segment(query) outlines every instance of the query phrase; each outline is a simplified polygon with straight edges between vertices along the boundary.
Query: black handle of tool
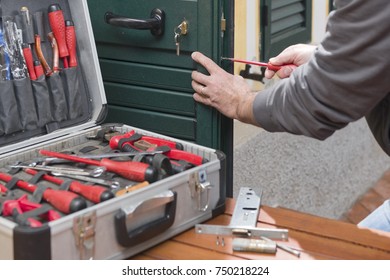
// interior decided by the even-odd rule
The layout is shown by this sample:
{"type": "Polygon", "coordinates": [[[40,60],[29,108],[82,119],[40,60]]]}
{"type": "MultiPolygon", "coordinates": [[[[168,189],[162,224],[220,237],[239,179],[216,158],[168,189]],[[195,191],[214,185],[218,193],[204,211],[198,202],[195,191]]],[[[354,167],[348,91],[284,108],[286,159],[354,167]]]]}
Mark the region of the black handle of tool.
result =
{"type": "Polygon", "coordinates": [[[115,26],[131,29],[146,30],[150,30],[154,36],[162,36],[164,32],[165,20],[165,12],[160,9],[156,8],[151,11],[150,19],[135,19],[116,15],[111,12],[106,12],[104,18],[106,23],[115,26]]]}
{"type": "Polygon", "coordinates": [[[162,233],[166,230],[171,227],[175,220],[176,209],[177,203],[177,194],[175,191],[173,200],[166,205],[165,209],[165,213],[163,217],[149,223],[141,226],[129,232],[126,225],[127,215],[121,208],[115,216],[115,225],[116,237],[119,244],[125,247],[131,247],[139,244],[143,242],[147,241],[156,236],[162,233]]]}

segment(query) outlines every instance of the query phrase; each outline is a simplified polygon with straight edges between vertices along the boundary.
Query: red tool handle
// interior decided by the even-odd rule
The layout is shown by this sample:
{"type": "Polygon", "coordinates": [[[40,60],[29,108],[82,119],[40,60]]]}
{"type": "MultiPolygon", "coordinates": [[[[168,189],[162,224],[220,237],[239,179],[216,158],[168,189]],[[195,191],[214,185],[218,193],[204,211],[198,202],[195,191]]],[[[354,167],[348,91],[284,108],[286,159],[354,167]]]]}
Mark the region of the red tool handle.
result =
{"type": "Polygon", "coordinates": [[[65,22],[63,12],[59,4],[54,4],[49,6],[48,10],[48,14],[49,22],[51,29],[53,32],[58,44],[59,50],[59,56],[62,58],[69,56],[69,52],[66,43],[65,26],[65,22]]]}
{"type": "MultiPolygon", "coordinates": [[[[25,195],[18,199],[18,201],[20,206],[23,212],[27,212],[38,208],[40,208],[43,206],[41,204],[32,202],[27,199],[27,195],[25,195]]],[[[57,211],[50,209],[50,211],[49,209],[45,215],[45,219],[49,221],[53,221],[58,219],[62,217],[61,216],[57,211]]]]}
{"type": "MultiPolygon", "coordinates": [[[[74,193],[66,191],[60,190],[55,190],[48,188],[43,193],[43,199],[49,203],[54,207],[60,211],[67,214],[75,212],[87,207],[85,200],[74,193]]],[[[16,184],[18,187],[32,193],[38,188],[37,186],[21,180],[19,180],[16,184]]],[[[13,178],[9,175],[4,173],[0,173],[0,180],[8,182],[13,178]]]]}
{"type": "MultiPolygon", "coordinates": [[[[69,190],[75,193],[79,194],[94,203],[97,203],[113,198],[114,194],[110,191],[103,187],[83,184],[80,182],[73,180],[69,186],[69,190]]],[[[65,181],[60,178],[45,174],[41,177],[45,180],[51,182],[55,184],[60,185],[65,181]]],[[[29,174],[34,175],[38,173],[38,171],[31,169],[24,170],[29,174]]]]}
{"type": "MultiPolygon", "coordinates": [[[[3,204],[2,209],[3,207],[2,214],[2,215],[6,217],[9,216],[16,216],[19,214],[23,214],[23,212],[20,205],[18,200],[6,200],[3,204]]],[[[26,219],[30,227],[41,227],[42,225],[43,224],[39,221],[31,217],[26,219]]]]}
{"type": "Polygon", "coordinates": [[[152,144],[154,144],[158,146],[167,146],[171,148],[176,149],[183,150],[183,146],[181,143],[173,141],[155,137],[149,136],[142,136],[142,138],[141,139],[152,144]]]}
{"type": "Polygon", "coordinates": [[[133,130],[127,133],[122,135],[118,135],[111,138],[109,142],[109,144],[110,148],[114,150],[118,149],[120,150],[119,144],[120,140],[125,139],[123,138],[128,138],[134,135],[135,133],[135,131],[133,130]]]}
{"type": "Polygon", "coordinates": [[[0,184],[0,192],[2,193],[6,193],[8,190],[4,185],[0,184]]]}
{"type": "MultiPolygon", "coordinates": [[[[158,146],[168,146],[171,148],[179,149],[182,150],[184,146],[180,143],[156,137],[150,136],[140,135],[140,138],[133,141],[134,142],[139,140],[143,140],[152,144],[154,144],[158,146]]],[[[122,135],[115,136],[111,138],[109,144],[111,148],[111,149],[115,150],[116,149],[122,150],[123,146],[128,142],[123,143],[121,148],[120,146],[119,148],[119,142],[123,139],[129,138],[136,134],[137,133],[134,130],[122,135]]],[[[136,148],[132,146],[133,149],[137,149],[136,148]]]]}
{"type": "Polygon", "coordinates": [[[188,162],[196,166],[202,165],[203,164],[207,162],[207,160],[202,157],[192,153],[176,149],[172,149],[164,153],[165,155],[171,159],[176,160],[183,160],[188,162]]]}
{"type": "Polygon", "coordinates": [[[44,71],[42,66],[39,60],[35,60],[37,61],[34,61],[34,68],[36,75],[37,79],[38,79],[43,76],[44,76],[44,71]]]}
{"type": "Polygon", "coordinates": [[[31,50],[28,44],[23,44],[23,53],[26,63],[29,75],[31,80],[36,80],[37,78],[34,68],[32,51],[31,50]]]}
{"type": "Polygon", "coordinates": [[[69,20],[68,19],[65,23],[66,41],[67,46],[69,53],[69,59],[68,64],[69,62],[69,67],[77,67],[76,40],[76,36],[75,29],[73,21],[69,20]]]}
{"type": "Polygon", "coordinates": [[[89,165],[93,165],[102,166],[106,167],[108,171],[115,173],[121,176],[130,180],[134,181],[143,182],[141,181],[156,182],[158,174],[157,170],[153,167],[145,163],[139,162],[121,162],[115,161],[108,159],[103,159],[100,161],[82,158],[75,156],[65,154],[46,150],[40,150],[41,154],[46,156],[59,158],[82,163],[89,165]]]}

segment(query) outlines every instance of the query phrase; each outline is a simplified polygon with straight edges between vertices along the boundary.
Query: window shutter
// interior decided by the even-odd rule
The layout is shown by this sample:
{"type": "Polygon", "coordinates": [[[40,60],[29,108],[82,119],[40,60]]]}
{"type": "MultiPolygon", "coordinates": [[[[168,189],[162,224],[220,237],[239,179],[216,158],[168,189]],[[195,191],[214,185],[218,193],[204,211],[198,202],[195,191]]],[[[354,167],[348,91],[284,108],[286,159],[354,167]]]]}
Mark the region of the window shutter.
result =
{"type": "Polygon", "coordinates": [[[262,60],[267,60],[271,57],[280,53],[283,49],[292,44],[309,42],[311,38],[311,21],[312,7],[311,0],[262,0],[261,11],[261,45],[260,56],[262,60]]]}

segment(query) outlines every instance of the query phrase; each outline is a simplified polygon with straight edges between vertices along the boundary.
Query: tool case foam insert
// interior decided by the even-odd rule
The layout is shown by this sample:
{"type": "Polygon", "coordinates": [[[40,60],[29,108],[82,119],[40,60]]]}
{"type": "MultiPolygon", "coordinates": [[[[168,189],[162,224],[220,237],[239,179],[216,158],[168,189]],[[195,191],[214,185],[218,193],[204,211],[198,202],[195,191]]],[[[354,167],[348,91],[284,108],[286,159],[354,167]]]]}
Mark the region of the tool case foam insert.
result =
{"type": "MultiPolygon", "coordinates": [[[[183,150],[204,158],[204,163],[170,176],[163,176],[158,180],[141,189],[130,192],[96,204],[86,200],[87,207],[69,214],[58,211],[45,201],[38,201],[41,205],[60,214],[61,218],[50,221],[41,219],[42,226],[34,227],[16,221],[14,217],[0,216],[0,259],[121,259],[134,255],[222,212],[225,204],[225,160],[222,152],[126,125],[114,124],[102,124],[106,113],[106,100],[86,1],[82,0],[64,1],[60,0],[55,2],[60,5],[65,18],[73,20],[76,30],[78,67],[63,69],[58,73],[32,81],[29,77],[23,79],[0,81],[0,172],[16,178],[12,184],[19,180],[28,181],[33,177],[20,169],[11,174],[9,166],[17,162],[30,163],[43,156],[38,152],[42,149],[53,151],[77,153],[90,147],[96,147],[90,154],[110,151],[106,142],[92,137],[107,129],[122,134],[135,130],[138,134],[179,142],[183,146],[183,150]]],[[[28,7],[31,13],[43,11],[46,32],[50,31],[47,15],[48,8],[53,2],[45,0],[34,1],[28,0],[1,0],[1,17],[15,16],[22,7],[28,7]]],[[[30,201],[37,202],[46,187],[57,190],[60,186],[41,180],[34,184],[43,189],[32,193],[23,191],[18,188],[11,190],[17,198],[25,194],[30,201]]],[[[51,46],[46,39],[42,46],[48,62],[52,66],[51,46]]],[[[136,182],[110,174],[121,182],[121,186],[130,186],[136,182]]],[[[1,197],[3,202],[6,194],[2,193],[1,197]]],[[[6,187],[8,182],[0,181],[6,187]]],[[[25,220],[29,217],[25,211],[25,220]]]]}

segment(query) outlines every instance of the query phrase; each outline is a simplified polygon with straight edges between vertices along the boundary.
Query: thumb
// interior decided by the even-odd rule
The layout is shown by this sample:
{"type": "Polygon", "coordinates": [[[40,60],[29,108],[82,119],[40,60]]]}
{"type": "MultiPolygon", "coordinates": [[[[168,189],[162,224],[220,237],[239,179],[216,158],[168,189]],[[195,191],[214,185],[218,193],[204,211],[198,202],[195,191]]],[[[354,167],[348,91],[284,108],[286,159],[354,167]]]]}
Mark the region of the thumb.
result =
{"type": "Polygon", "coordinates": [[[280,78],[285,78],[289,77],[296,67],[297,66],[289,65],[287,66],[283,66],[277,73],[277,74],[279,77],[280,78]]]}

